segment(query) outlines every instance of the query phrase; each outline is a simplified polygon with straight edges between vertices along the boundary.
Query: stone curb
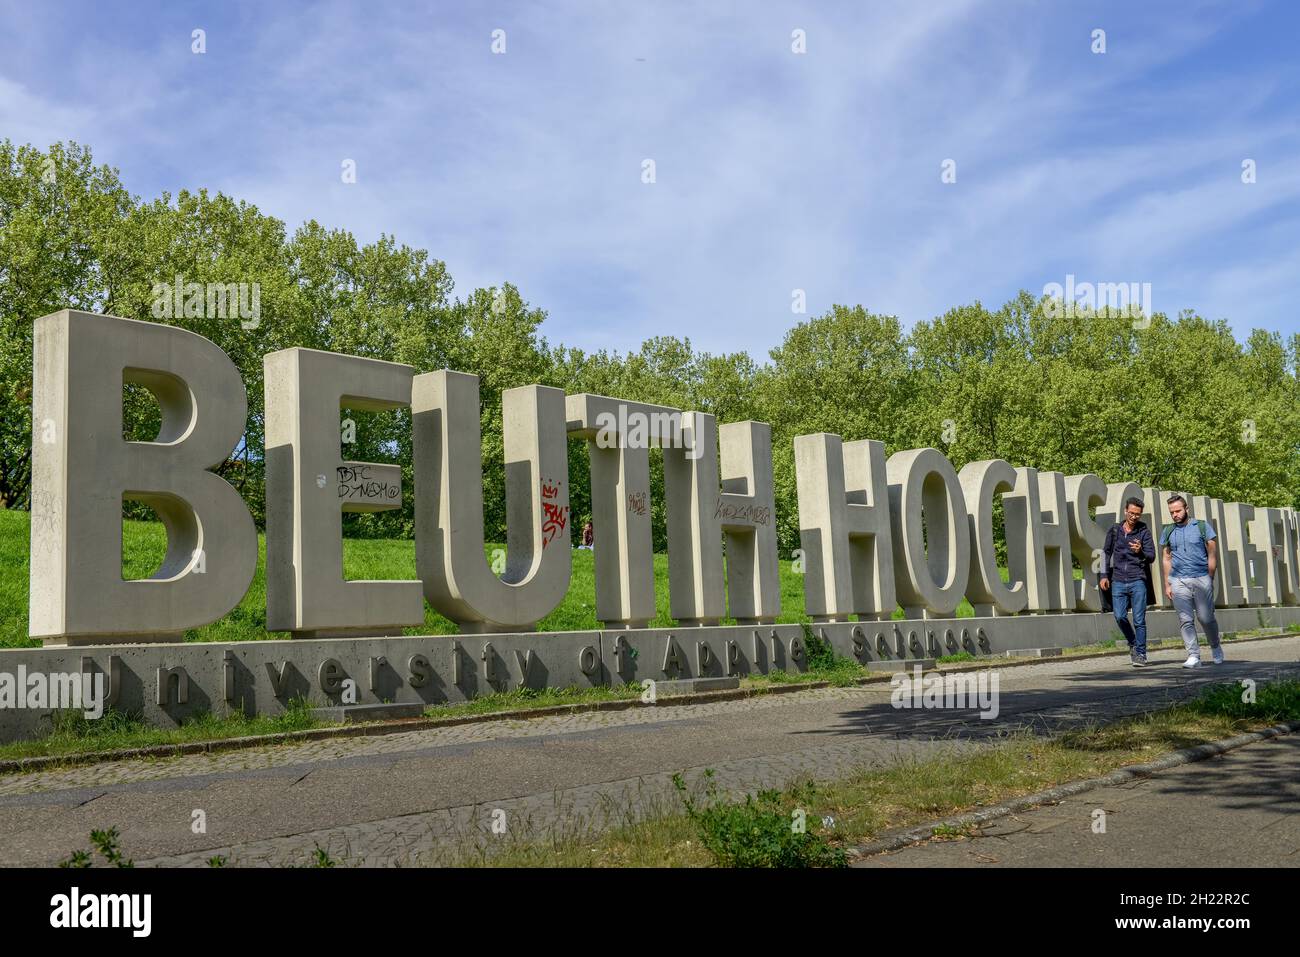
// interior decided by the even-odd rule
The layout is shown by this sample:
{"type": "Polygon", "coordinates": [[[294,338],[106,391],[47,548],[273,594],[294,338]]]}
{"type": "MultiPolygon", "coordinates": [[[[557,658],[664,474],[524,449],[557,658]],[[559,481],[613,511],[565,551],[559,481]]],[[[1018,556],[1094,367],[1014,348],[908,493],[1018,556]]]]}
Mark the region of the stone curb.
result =
{"type": "MultiPolygon", "coordinates": [[[[831,687],[830,681],[814,681],[661,697],[653,705],[644,704],[637,698],[427,719],[402,719],[261,735],[63,755],[49,755],[0,760],[0,775],[145,758],[165,758],[204,753],[211,753],[337,738],[381,735],[503,720],[520,720],[580,713],[627,710],[638,707],[667,707],[741,699],[761,695],[790,693],[831,687]]],[[[1080,655],[1064,655],[1047,659],[1029,658],[1022,660],[992,657],[975,662],[953,663],[939,666],[946,672],[956,673],[997,668],[1012,668],[1111,657],[1126,653],[1124,648],[1080,655]]],[[[1230,639],[1229,644],[1289,637],[1295,633],[1280,631],[1276,633],[1230,639]]],[[[890,681],[892,672],[856,678],[853,683],[859,686],[890,681]]],[[[908,660],[896,662],[902,669],[908,666],[908,660]]]]}
{"type": "Polygon", "coordinates": [[[926,842],[932,839],[936,828],[945,827],[956,829],[975,824],[981,824],[1012,814],[1044,805],[1058,803],[1066,798],[1098,788],[1117,785],[1173,768],[1217,756],[1244,746],[1300,731],[1300,721],[1290,721],[1228,739],[1206,743],[1170,753],[1151,762],[1124,767],[1097,778],[1073,781],[980,810],[926,823],[883,839],[845,849],[848,856],[855,861],[926,842]]]}

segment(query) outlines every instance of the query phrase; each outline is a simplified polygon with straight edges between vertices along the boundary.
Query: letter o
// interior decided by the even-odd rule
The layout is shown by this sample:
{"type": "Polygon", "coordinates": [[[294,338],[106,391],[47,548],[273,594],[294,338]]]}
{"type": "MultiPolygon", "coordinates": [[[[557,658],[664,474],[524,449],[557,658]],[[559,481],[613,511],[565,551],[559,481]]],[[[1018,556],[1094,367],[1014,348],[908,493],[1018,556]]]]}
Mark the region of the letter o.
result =
{"type": "Polygon", "coordinates": [[[886,468],[889,490],[895,571],[895,586],[902,605],[924,607],[934,617],[952,617],[963,598],[968,584],[970,567],[970,531],[964,496],[958,476],[948,459],[936,449],[928,448],[896,453],[887,460],[886,468]]]}

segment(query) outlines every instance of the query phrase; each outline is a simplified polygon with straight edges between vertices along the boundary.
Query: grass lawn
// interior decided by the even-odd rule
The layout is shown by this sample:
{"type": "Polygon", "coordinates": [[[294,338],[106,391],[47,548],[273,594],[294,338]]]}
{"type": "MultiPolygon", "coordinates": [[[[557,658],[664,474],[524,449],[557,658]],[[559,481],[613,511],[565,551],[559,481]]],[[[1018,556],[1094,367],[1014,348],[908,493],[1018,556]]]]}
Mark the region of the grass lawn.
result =
{"type": "MultiPolygon", "coordinates": [[[[27,638],[29,529],[29,513],[0,509],[0,647],[38,647],[40,642],[27,638]]],[[[187,632],[186,639],[194,641],[236,641],[283,637],[285,633],[266,632],[265,597],[265,538],[259,534],[259,557],[255,578],[240,604],[219,621],[187,632]]],[[[350,579],[415,579],[415,542],[408,540],[345,539],[343,544],[345,576],[350,579]]],[[[596,630],[593,553],[574,550],[571,585],[563,602],[539,624],[541,632],[596,630]]],[[[123,522],[123,572],[127,578],[147,577],[160,563],[167,543],[164,528],[159,522],[123,522]]],[[[781,561],[781,623],[808,622],[804,610],[802,575],[793,571],[791,561],[781,561]]],[[[658,615],[651,625],[670,628],[667,555],[654,555],[658,615]]],[[[449,634],[457,631],[454,624],[426,606],[424,629],[406,629],[407,634],[449,634]]],[[[972,617],[973,609],[963,600],[957,617],[972,617]]],[[[899,608],[894,617],[903,617],[899,608]]]]}

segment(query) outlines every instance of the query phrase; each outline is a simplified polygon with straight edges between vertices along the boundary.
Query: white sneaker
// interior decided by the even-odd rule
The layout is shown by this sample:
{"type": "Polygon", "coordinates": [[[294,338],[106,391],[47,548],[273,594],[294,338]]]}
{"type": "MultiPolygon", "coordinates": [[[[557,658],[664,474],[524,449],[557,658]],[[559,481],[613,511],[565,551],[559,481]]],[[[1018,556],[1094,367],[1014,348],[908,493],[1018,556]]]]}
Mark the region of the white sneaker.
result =
{"type": "Polygon", "coordinates": [[[1192,655],[1187,658],[1183,665],[1184,668],[1194,668],[1200,666],[1201,662],[1199,656],[1192,655]]]}
{"type": "Polygon", "coordinates": [[[1214,664],[1223,664],[1225,660],[1223,651],[1221,647],[1212,649],[1212,660],[1214,664]]]}

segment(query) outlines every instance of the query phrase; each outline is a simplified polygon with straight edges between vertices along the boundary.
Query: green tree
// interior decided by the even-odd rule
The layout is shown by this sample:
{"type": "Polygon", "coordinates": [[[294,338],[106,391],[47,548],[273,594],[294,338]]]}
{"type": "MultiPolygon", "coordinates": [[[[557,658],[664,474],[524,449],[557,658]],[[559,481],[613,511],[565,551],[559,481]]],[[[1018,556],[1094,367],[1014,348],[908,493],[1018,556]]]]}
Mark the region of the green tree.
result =
{"type": "Polygon", "coordinates": [[[114,170],[94,165],[89,151],[75,144],[55,144],[46,154],[29,146],[15,146],[7,139],[0,143],[0,502],[8,507],[27,507],[30,501],[31,460],[32,319],[63,308],[97,310],[115,306],[120,285],[135,266],[135,254],[114,231],[133,204],[114,170]]]}

